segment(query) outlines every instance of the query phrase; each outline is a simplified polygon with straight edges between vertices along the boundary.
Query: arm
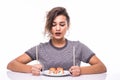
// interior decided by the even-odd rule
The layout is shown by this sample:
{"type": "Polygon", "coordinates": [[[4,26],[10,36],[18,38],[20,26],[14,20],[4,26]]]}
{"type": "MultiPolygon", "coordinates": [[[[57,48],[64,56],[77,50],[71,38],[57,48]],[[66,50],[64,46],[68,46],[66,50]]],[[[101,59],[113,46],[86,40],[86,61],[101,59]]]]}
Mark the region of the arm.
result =
{"type": "Polygon", "coordinates": [[[42,69],[42,65],[40,64],[31,65],[27,65],[28,61],[29,62],[33,60],[25,53],[24,54],[15,59],[9,63],[8,62],[7,69],[17,72],[31,73],[32,73],[32,74],[37,76],[40,75],[40,70],[42,69]]]}
{"type": "Polygon", "coordinates": [[[92,56],[89,62],[90,66],[80,67],[80,73],[83,74],[94,74],[106,72],[107,70],[104,64],[94,55],[95,56],[92,56]]]}
{"type": "Polygon", "coordinates": [[[84,67],[80,66],[82,67],[76,66],[72,66],[69,71],[72,73],[72,76],[77,76],[85,74],[94,74],[106,72],[107,70],[104,64],[94,55],[95,56],[92,56],[89,62],[90,66],[82,66],[84,67]]]}
{"type": "Polygon", "coordinates": [[[24,53],[24,54],[20,56],[8,63],[7,68],[7,69],[17,72],[21,72],[30,73],[31,71],[32,66],[30,65],[25,65],[29,62],[33,60],[28,56],[28,55],[24,53]]]}

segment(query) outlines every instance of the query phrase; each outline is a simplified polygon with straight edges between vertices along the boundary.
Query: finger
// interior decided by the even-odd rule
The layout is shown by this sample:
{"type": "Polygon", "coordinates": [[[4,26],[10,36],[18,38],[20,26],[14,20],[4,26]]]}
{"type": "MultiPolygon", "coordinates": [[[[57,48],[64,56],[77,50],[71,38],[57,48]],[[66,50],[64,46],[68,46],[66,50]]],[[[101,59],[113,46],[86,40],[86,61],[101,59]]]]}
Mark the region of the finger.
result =
{"type": "Polygon", "coordinates": [[[32,75],[38,76],[39,74],[40,76],[40,72],[34,71],[33,70],[32,75]]]}
{"type": "Polygon", "coordinates": [[[33,65],[33,66],[39,69],[43,68],[42,67],[42,65],[38,64],[37,64],[33,65]]]}
{"type": "Polygon", "coordinates": [[[81,75],[77,72],[72,72],[71,76],[72,75],[73,76],[77,76],[81,75]]]}
{"type": "Polygon", "coordinates": [[[40,72],[40,69],[36,68],[37,67],[33,67],[32,66],[31,71],[35,71],[40,72]]]}
{"type": "Polygon", "coordinates": [[[74,69],[70,71],[71,75],[74,76],[79,76],[80,74],[80,70],[76,69],[74,69]]]}
{"type": "Polygon", "coordinates": [[[35,68],[33,68],[31,72],[32,72],[32,75],[40,75],[40,70],[39,70],[35,68]]]}
{"type": "Polygon", "coordinates": [[[74,66],[71,66],[69,70],[71,72],[74,68],[74,66]]]}
{"type": "Polygon", "coordinates": [[[36,64],[31,67],[41,70],[42,68],[42,66],[38,64],[36,64]]]}

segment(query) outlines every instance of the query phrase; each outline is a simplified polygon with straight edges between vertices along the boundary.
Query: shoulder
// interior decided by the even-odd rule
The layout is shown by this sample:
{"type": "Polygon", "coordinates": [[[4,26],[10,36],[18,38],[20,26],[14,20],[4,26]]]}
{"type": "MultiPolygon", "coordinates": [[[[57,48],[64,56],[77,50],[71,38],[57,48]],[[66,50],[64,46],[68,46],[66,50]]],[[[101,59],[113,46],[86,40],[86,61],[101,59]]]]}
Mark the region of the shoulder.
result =
{"type": "Polygon", "coordinates": [[[78,40],[74,41],[70,40],[68,40],[68,43],[75,45],[83,45],[83,43],[82,43],[78,40]]]}
{"type": "Polygon", "coordinates": [[[38,47],[46,46],[49,45],[49,42],[42,42],[38,44],[38,47]]]}
{"type": "Polygon", "coordinates": [[[43,49],[47,48],[50,48],[52,46],[51,41],[52,40],[47,40],[49,41],[39,43],[38,47],[41,48],[45,48],[43,49]]]}
{"type": "Polygon", "coordinates": [[[70,40],[68,40],[68,44],[72,44],[71,45],[76,47],[77,48],[83,48],[88,47],[86,45],[78,40],[74,41],[70,40]]]}

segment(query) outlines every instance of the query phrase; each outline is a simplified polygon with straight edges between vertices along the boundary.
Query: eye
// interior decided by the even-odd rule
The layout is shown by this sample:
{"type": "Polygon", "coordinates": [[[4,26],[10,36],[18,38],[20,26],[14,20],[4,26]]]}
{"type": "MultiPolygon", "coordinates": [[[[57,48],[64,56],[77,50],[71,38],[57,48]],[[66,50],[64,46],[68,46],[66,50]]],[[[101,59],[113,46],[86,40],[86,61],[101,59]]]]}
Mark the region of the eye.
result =
{"type": "Polygon", "coordinates": [[[59,24],[61,25],[59,26],[65,26],[65,23],[63,22],[59,24]]]}
{"type": "Polygon", "coordinates": [[[56,26],[56,23],[53,22],[52,25],[53,27],[56,26]]]}

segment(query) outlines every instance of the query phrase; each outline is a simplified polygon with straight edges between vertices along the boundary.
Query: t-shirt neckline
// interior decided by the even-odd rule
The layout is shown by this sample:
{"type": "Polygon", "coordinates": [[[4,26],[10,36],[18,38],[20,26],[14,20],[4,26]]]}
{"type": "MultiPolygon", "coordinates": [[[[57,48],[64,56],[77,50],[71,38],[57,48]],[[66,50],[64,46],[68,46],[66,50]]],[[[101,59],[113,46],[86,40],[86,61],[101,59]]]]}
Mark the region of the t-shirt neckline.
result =
{"type": "Polygon", "coordinates": [[[65,39],[66,40],[66,44],[62,47],[56,47],[52,44],[52,40],[50,38],[49,42],[52,47],[59,50],[63,49],[67,46],[68,42],[68,41],[69,40],[65,39]]]}

